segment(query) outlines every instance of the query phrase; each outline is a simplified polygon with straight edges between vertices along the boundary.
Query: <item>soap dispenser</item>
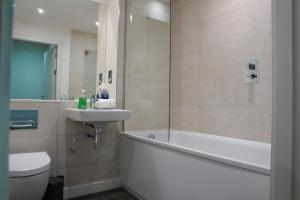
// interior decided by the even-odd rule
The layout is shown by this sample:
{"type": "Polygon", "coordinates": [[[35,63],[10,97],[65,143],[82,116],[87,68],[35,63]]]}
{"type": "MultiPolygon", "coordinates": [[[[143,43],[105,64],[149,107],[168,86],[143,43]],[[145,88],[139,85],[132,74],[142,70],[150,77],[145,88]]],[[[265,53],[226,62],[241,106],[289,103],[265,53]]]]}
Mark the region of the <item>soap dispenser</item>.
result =
{"type": "Polygon", "coordinates": [[[86,109],[87,107],[87,103],[86,90],[82,90],[81,93],[81,94],[78,100],[78,109],[86,109]]]}

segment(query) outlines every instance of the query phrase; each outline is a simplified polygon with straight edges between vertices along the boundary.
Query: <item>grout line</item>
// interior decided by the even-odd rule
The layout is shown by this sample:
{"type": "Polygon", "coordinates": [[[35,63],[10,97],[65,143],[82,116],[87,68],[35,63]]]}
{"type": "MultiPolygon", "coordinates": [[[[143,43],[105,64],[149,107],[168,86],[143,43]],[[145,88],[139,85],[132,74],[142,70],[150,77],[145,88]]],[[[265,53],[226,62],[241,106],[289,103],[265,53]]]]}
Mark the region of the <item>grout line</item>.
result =
{"type": "MultiPolygon", "coordinates": [[[[56,160],[57,160],[56,164],[57,166],[56,171],[56,175],[60,175],[58,173],[60,159],[59,158],[59,135],[60,119],[60,111],[62,110],[60,110],[62,102],[59,102],[58,105],[57,111],[58,109],[57,116],[58,114],[57,121],[57,135],[56,133],[57,141],[56,139],[57,145],[55,146],[57,146],[56,150],[57,152],[57,156],[56,160]]],[[[65,177],[65,174],[64,175],[65,177]]]]}
{"type": "Polygon", "coordinates": [[[172,75],[172,8],[171,10],[173,3],[174,2],[170,1],[170,18],[169,35],[169,104],[168,106],[169,110],[169,114],[168,135],[168,142],[170,142],[170,137],[171,131],[170,133],[171,125],[171,93],[172,75]]]}

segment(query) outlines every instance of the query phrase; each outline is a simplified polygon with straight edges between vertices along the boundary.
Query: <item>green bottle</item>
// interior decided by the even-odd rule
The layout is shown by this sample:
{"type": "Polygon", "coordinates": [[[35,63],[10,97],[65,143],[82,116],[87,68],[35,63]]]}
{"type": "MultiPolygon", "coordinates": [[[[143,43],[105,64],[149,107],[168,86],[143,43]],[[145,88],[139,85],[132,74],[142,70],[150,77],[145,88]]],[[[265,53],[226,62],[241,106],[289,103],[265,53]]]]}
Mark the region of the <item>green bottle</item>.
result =
{"type": "Polygon", "coordinates": [[[87,101],[86,92],[87,91],[83,90],[82,89],[81,94],[78,100],[78,109],[87,109],[87,101]]]}

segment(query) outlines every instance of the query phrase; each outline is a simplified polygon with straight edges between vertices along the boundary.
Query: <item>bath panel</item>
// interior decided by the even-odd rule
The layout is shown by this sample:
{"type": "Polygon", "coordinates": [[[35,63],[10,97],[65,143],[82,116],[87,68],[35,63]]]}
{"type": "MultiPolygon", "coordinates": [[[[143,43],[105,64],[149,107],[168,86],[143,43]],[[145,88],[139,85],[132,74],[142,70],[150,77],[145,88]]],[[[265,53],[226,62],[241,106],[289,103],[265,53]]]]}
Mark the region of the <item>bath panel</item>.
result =
{"type": "Polygon", "coordinates": [[[270,176],[270,145],[262,143],[228,138],[204,134],[178,131],[171,131],[171,139],[169,143],[162,136],[164,132],[154,131],[144,131],[142,132],[133,132],[123,134],[121,141],[121,176],[122,184],[137,194],[148,200],[181,200],[183,199],[196,200],[202,199],[207,200],[269,200],[270,176]],[[157,135],[161,139],[148,139],[149,133],[153,136],[157,135]],[[182,138],[186,138],[185,142],[182,138]],[[188,141],[190,145],[188,149],[188,141]],[[252,156],[259,154],[260,156],[252,156]]]}

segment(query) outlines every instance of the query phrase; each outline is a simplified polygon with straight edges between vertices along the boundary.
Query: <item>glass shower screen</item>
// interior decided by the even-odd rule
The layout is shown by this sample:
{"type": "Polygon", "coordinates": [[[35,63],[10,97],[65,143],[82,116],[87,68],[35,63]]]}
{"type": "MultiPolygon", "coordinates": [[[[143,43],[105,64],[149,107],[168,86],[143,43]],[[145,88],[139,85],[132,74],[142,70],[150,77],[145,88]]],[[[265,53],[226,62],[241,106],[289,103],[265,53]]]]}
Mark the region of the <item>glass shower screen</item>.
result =
{"type": "Polygon", "coordinates": [[[125,123],[125,131],[160,131],[168,133],[169,129],[169,118],[170,64],[170,4],[155,0],[127,0],[127,22],[126,45],[126,58],[125,81],[125,108],[133,111],[132,119],[125,123]]]}

